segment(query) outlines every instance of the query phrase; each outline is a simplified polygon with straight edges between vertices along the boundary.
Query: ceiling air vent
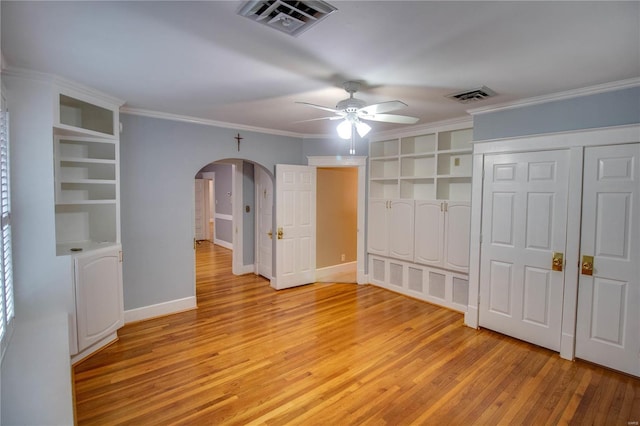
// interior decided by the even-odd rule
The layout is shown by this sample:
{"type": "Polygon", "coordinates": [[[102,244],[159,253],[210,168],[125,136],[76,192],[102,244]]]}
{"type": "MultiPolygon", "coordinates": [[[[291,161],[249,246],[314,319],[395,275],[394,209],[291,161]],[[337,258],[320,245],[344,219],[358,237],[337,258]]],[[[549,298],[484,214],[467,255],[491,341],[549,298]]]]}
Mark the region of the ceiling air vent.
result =
{"type": "Polygon", "coordinates": [[[243,4],[238,12],[239,15],[244,16],[257,22],[291,35],[296,36],[305,31],[338,9],[322,1],[302,1],[280,0],[260,0],[258,1],[248,1],[243,4]]]}
{"type": "Polygon", "coordinates": [[[464,104],[471,102],[480,101],[496,95],[496,93],[487,87],[483,86],[477,89],[467,90],[463,92],[456,93],[448,95],[446,97],[464,104]]]}

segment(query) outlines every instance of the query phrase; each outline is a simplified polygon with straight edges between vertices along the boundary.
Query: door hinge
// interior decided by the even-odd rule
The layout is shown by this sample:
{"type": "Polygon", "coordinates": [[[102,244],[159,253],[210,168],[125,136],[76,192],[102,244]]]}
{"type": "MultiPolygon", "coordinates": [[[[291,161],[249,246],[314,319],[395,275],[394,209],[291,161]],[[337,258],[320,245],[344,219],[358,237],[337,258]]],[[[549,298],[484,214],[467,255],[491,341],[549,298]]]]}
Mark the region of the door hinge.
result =
{"type": "Polygon", "coordinates": [[[123,252],[121,249],[119,252],[119,262],[122,263],[123,261],[123,252]]]}

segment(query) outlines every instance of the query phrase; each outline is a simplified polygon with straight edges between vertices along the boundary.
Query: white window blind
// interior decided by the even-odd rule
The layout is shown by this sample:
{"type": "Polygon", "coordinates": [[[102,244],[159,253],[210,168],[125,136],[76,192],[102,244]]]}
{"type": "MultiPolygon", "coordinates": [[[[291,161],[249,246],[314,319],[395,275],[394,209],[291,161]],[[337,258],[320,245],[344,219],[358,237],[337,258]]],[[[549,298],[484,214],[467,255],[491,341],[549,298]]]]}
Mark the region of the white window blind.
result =
{"type": "Polygon", "coordinates": [[[9,139],[8,118],[8,112],[2,110],[0,113],[0,216],[1,220],[0,231],[0,298],[2,311],[0,317],[0,330],[1,352],[3,354],[7,344],[10,333],[14,311],[11,245],[11,220],[10,195],[9,139]]]}

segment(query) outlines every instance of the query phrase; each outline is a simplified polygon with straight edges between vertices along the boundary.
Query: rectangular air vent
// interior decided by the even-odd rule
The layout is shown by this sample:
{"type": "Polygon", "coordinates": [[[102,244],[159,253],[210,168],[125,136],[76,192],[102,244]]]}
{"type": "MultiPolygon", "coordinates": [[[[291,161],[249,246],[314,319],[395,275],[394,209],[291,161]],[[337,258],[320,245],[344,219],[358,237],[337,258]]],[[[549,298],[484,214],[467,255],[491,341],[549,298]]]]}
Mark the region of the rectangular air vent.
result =
{"type": "Polygon", "coordinates": [[[302,1],[280,0],[256,0],[244,2],[237,14],[244,16],[257,22],[291,35],[296,36],[305,31],[338,9],[323,1],[302,1]]]}
{"type": "Polygon", "coordinates": [[[481,86],[483,87],[476,89],[468,90],[461,92],[448,95],[446,97],[461,103],[466,103],[483,100],[496,95],[494,91],[485,86],[481,86]]]}

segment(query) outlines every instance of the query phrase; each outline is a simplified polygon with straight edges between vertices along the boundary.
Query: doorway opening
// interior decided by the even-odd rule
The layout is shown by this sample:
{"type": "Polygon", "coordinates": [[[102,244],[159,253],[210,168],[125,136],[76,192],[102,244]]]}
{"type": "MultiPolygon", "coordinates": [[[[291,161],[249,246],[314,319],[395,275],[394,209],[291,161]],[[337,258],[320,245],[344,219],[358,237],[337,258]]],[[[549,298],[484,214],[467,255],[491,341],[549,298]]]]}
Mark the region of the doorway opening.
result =
{"type": "Polygon", "coordinates": [[[317,167],[316,216],[316,282],[332,282],[357,283],[357,222],[358,200],[358,169],[354,167],[317,167]]]}
{"type": "MultiPolygon", "coordinates": [[[[212,162],[204,166],[195,174],[194,213],[194,247],[204,244],[210,244],[230,251],[232,255],[223,257],[231,260],[231,272],[236,275],[252,273],[271,279],[273,243],[269,237],[272,229],[273,205],[272,201],[273,187],[273,177],[266,168],[257,163],[242,159],[224,159],[212,162]]],[[[196,261],[196,276],[198,276],[198,261],[196,261]]]]}

